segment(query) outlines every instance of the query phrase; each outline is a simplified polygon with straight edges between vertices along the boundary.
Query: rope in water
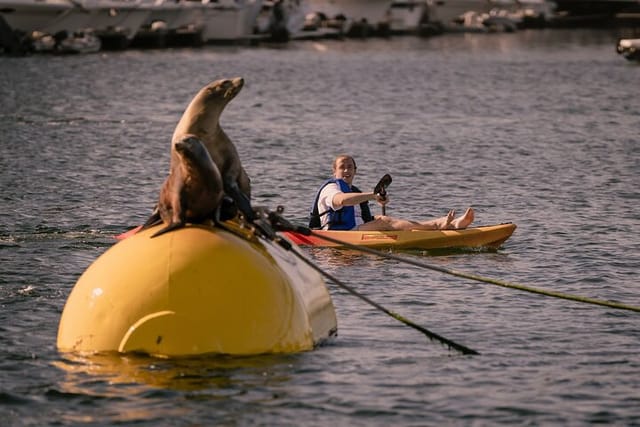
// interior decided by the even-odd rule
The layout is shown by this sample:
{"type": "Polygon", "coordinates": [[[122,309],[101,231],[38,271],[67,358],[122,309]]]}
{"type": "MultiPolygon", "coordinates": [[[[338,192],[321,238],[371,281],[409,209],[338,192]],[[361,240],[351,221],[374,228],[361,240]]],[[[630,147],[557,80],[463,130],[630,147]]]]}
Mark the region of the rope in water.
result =
{"type": "Polygon", "coordinates": [[[314,264],[292,247],[290,251],[303,262],[330,280],[343,289],[397,320],[421,332],[430,339],[440,341],[441,343],[466,355],[479,355],[477,351],[448,339],[421,326],[401,315],[388,309],[372,300],[366,296],[358,292],[343,282],[314,264]]]}
{"type": "MultiPolygon", "coordinates": [[[[296,257],[316,271],[326,277],[340,287],[388,315],[410,327],[421,332],[430,339],[439,341],[443,344],[466,355],[475,355],[479,354],[477,351],[448,339],[421,326],[395,312],[391,311],[362,294],[316,265],[310,260],[297,251],[291,243],[277,236],[271,226],[279,226],[282,230],[283,224],[287,224],[287,229],[293,229],[292,225],[278,215],[271,217],[271,223],[269,223],[263,218],[258,218],[252,222],[252,234],[273,242],[278,244],[286,250],[293,253],[296,257]]],[[[247,235],[241,232],[241,229],[231,223],[225,223],[221,222],[217,224],[222,228],[242,238],[246,239],[247,235]]]]}
{"type": "Polygon", "coordinates": [[[504,287],[547,296],[568,300],[630,311],[640,312],[640,307],[604,300],[597,299],[537,288],[500,280],[484,277],[477,275],[444,268],[413,260],[403,257],[373,249],[361,246],[353,245],[346,242],[331,238],[310,230],[310,234],[328,241],[339,244],[345,247],[391,259],[419,267],[424,268],[459,277],[473,280],[504,287]]]}

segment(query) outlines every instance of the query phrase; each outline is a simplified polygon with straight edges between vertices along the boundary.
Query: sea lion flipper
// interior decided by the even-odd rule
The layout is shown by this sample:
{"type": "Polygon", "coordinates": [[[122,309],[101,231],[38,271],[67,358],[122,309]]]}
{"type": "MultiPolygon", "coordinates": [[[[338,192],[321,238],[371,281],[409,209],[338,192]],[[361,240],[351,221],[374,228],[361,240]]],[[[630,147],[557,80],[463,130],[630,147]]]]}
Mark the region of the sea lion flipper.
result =
{"type": "Polygon", "coordinates": [[[152,213],[142,226],[141,230],[143,230],[150,227],[158,224],[162,222],[162,220],[160,214],[159,207],[156,205],[152,213]]]}
{"type": "Polygon", "coordinates": [[[182,228],[185,226],[185,222],[174,222],[176,223],[171,223],[162,229],[152,235],[150,238],[154,238],[171,231],[173,231],[177,229],[182,228]]]}
{"type": "Polygon", "coordinates": [[[238,213],[238,208],[236,204],[233,199],[229,195],[225,195],[222,200],[215,214],[214,222],[221,222],[225,221],[230,220],[236,217],[238,213]]]}

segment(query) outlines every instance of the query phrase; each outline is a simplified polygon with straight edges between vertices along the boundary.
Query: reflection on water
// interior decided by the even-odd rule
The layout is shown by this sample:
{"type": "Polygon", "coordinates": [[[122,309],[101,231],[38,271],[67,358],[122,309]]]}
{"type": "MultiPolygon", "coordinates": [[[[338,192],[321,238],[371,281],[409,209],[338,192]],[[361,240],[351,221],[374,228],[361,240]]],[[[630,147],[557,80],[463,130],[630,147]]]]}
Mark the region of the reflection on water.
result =
{"type": "MultiPolygon", "coordinates": [[[[125,391],[136,394],[150,387],[181,391],[191,391],[208,390],[213,395],[223,396],[242,393],[245,388],[267,386],[271,383],[281,383],[289,380],[299,358],[295,355],[266,355],[247,357],[210,356],[164,359],[135,354],[100,353],[87,355],[64,353],[60,360],[53,362],[54,366],[64,371],[63,390],[68,393],[93,395],[96,382],[112,385],[126,385],[125,391]],[[142,388],[131,387],[136,384],[142,388]]],[[[108,397],[122,396],[123,388],[118,388],[111,390],[115,393],[108,397]]]]}

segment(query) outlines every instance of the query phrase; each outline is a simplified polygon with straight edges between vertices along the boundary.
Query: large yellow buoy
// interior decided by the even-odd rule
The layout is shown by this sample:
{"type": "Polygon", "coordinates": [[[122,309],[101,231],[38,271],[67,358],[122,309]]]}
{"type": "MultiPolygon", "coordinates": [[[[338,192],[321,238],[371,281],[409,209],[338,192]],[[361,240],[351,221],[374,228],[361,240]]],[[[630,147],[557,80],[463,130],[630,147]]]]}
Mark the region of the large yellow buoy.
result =
{"type": "Polygon", "coordinates": [[[69,296],[60,320],[57,345],[61,351],[91,352],[115,351],[122,352],[139,352],[166,357],[195,355],[211,353],[241,355],[306,351],[337,332],[337,323],[334,307],[325,283],[320,275],[288,251],[274,243],[257,238],[249,233],[242,237],[221,229],[202,226],[189,226],[151,239],[151,235],[157,231],[156,227],[138,233],[117,243],[98,258],[81,276],[69,296]]]}

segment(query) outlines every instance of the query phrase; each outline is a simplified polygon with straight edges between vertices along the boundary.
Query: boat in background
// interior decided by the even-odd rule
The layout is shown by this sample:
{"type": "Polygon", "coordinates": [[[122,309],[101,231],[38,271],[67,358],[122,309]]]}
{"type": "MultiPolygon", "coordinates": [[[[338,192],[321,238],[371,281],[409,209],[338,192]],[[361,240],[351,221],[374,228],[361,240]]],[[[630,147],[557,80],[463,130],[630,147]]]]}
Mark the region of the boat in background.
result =
{"type": "Polygon", "coordinates": [[[66,34],[65,37],[61,37],[57,42],[56,47],[54,52],[60,54],[81,54],[94,53],[100,51],[102,44],[100,38],[95,35],[92,30],[83,30],[70,34],[66,34]]]}
{"type": "Polygon", "coordinates": [[[463,31],[466,29],[473,29],[475,25],[468,25],[471,17],[467,12],[474,12],[478,15],[486,13],[487,15],[494,6],[491,0],[435,0],[434,16],[431,18],[445,31],[463,31]],[[461,18],[466,14],[467,20],[461,18]],[[468,28],[464,27],[466,23],[468,28]]]}
{"type": "Polygon", "coordinates": [[[511,16],[503,11],[493,9],[488,13],[480,13],[473,11],[466,12],[453,22],[457,24],[457,27],[450,27],[447,31],[454,32],[482,32],[486,33],[507,32],[514,32],[518,30],[520,20],[511,16]]]}
{"type": "Polygon", "coordinates": [[[516,228],[516,224],[510,223],[473,227],[457,230],[416,230],[394,231],[349,231],[327,230],[313,230],[313,234],[308,235],[292,232],[283,232],[285,236],[294,243],[301,246],[334,247],[359,246],[380,249],[405,249],[432,250],[466,248],[483,248],[498,249],[512,234],[516,228]],[[334,242],[323,239],[324,236],[343,243],[334,242]]]}
{"type": "Polygon", "coordinates": [[[349,36],[364,36],[378,34],[387,34],[389,30],[389,8],[391,4],[391,0],[309,0],[310,7],[311,11],[322,15],[332,22],[338,21],[342,22],[342,32],[349,36]]]}
{"type": "Polygon", "coordinates": [[[29,37],[32,33],[36,32],[52,36],[62,32],[72,34],[91,31],[101,39],[102,48],[126,48],[143,23],[147,19],[156,0],[4,0],[0,0],[0,14],[12,30],[29,37]]]}
{"type": "Polygon", "coordinates": [[[101,47],[101,40],[90,30],[85,30],[72,33],[65,31],[60,31],[53,35],[36,31],[32,32],[29,37],[31,48],[34,52],[41,53],[64,54],[79,54],[94,53],[100,51],[101,47]]]}
{"type": "Polygon", "coordinates": [[[131,45],[138,47],[163,47],[167,46],[200,45],[204,42],[202,36],[204,26],[203,11],[205,7],[202,1],[184,0],[156,0],[147,19],[138,30],[131,45]]]}
{"type": "Polygon", "coordinates": [[[92,29],[101,40],[103,49],[109,50],[114,49],[118,50],[127,48],[142,25],[147,19],[151,13],[155,0],[76,0],[75,3],[81,4],[83,9],[91,16],[88,27],[92,29]]]}
{"type": "Polygon", "coordinates": [[[437,33],[436,27],[431,22],[431,17],[434,13],[434,3],[430,0],[392,0],[389,9],[389,30],[391,34],[430,34],[437,33]]]}
{"type": "Polygon", "coordinates": [[[35,32],[44,34],[53,35],[61,31],[75,32],[90,27],[91,15],[79,1],[59,0],[0,0],[0,15],[12,30],[22,35],[30,35],[35,32]]]}
{"type": "Polygon", "coordinates": [[[617,53],[621,55],[626,59],[630,61],[636,61],[640,62],[640,38],[630,39],[622,38],[617,41],[616,49],[617,53]]]}
{"type": "Polygon", "coordinates": [[[215,2],[209,2],[203,1],[204,8],[202,11],[202,16],[204,25],[202,37],[205,43],[223,43],[238,42],[250,40],[253,34],[256,21],[262,7],[263,0],[219,0],[215,2]]]}
{"type": "Polygon", "coordinates": [[[305,0],[266,0],[263,1],[261,10],[256,19],[254,26],[254,34],[258,36],[263,36],[271,41],[281,42],[285,42],[293,38],[299,38],[305,28],[306,18],[309,12],[309,3],[305,0]]]}
{"type": "Polygon", "coordinates": [[[199,45],[205,43],[236,43],[250,40],[255,30],[256,20],[262,8],[263,0],[180,0],[176,1],[158,0],[151,0],[156,2],[152,8],[150,14],[142,25],[134,45],[141,46],[184,45],[199,45]]]}
{"type": "Polygon", "coordinates": [[[494,6],[490,12],[491,16],[510,20],[519,28],[543,28],[549,25],[555,14],[556,4],[550,0],[491,0],[494,6]]]}

